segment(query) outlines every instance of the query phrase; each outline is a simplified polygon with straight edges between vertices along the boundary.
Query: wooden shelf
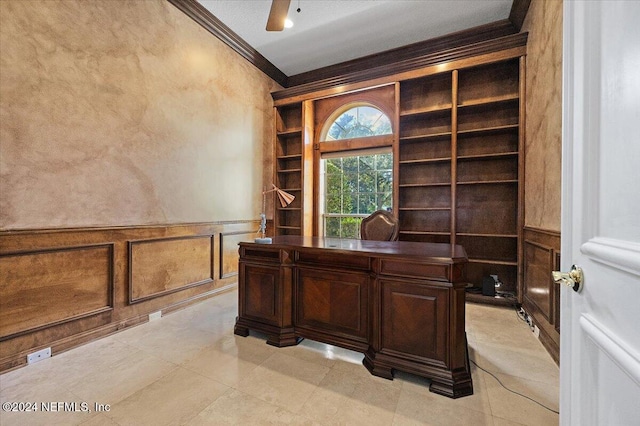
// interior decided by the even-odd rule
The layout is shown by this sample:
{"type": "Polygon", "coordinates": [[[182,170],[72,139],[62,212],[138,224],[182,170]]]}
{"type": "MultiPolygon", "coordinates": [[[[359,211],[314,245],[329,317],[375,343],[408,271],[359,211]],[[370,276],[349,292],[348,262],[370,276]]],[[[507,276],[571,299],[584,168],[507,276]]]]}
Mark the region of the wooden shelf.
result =
{"type": "Polygon", "coordinates": [[[301,208],[297,207],[276,207],[276,210],[283,211],[301,211],[301,208]]]}
{"type": "Polygon", "coordinates": [[[301,227],[299,226],[293,226],[277,225],[276,228],[279,229],[296,230],[301,230],[301,227]]]}
{"type": "Polygon", "coordinates": [[[509,158],[516,157],[520,154],[517,152],[506,152],[502,153],[483,154],[475,155],[465,155],[456,157],[459,160],[491,160],[503,158],[509,158]]]}
{"type": "Polygon", "coordinates": [[[278,170],[278,173],[298,173],[302,172],[302,169],[300,168],[296,168],[298,169],[292,169],[278,170]]]}
{"type": "Polygon", "coordinates": [[[490,106],[498,103],[509,102],[519,100],[519,94],[506,94],[508,95],[494,96],[470,100],[458,104],[458,108],[462,108],[480,106],[490,106]]]}
{"type": "Polygon", "coordinates": [[[401,234],[410,235],[430,235],[449,236],[451,232],[442,232],[422,231],[406,230],[402,230],[398,232],[401,234]]]}
{"type": "Polygon", "coordinates": [[[445,186],[449,186],[452,184],[449,182],[444,182],[442,183],[435,183],[415,184],[399,184],[400,189],[401,188],[420,187],[426,187],[445,186]]]}
{"type": "Polygon", "coordinates": [[[277,132],[277,136],[282,137],[289,137],[301,135],[302,131],[302,127],[299,127],[295,128],[291,128],[280,131],[277,132]]]}
{"type": "Polygon", "coordinates": [[[498,238],[517,238],[518,236],[519,235],[511,234],[493,234],[473,233],[469,233],[459,232],[455,234],[458,236],[477,237],[498,238]]]}
{"type": "Polygon", "coordinates": [[[426,139],[439,139],[445,137],[450,137],[453,133],[449,131],[450,132],[443,132],[430,134],[426,134],[410,136],[401,137],[399,138],[400,142],[417,142],[422,141],[426,139]]]}
{"type": "Polygon", "coordinates": [[[516,184],[519,182],[516,178],[515,180],[504,180],[482,181],[477,181],[461,182],[457,182],[456,185],[484,185],[505,184],[516,184]]]}
{"type": "Polygon", "coordinates": [[[485,296],[480,293],[476,293],[467,291],[465,294],[466,300],[467,302],[488,304],[502,306],[513,306],[515,302],[514,298],[509,298],[496,295],[497,296],[485,296]]]}
{"type": "Polygon", "coordinates": [[[301,159],[303,155],[299,154],[292,154],[290,155],[286,155],[278,156],[277,159],[280,160],[290,160],[301,159]]]}
{"type": "Polygon", "coordinates": [[[458,135],[474,135],[486,133],[488,134],[502,132],[506,131],[519,130],[519,124],[510,124],[512,125],[495,126],[479,128],[463,130],[457,132],[458,135]]]}
{"type": "Polygon", "coordinates": [[[451,111],[453,105],[449,104],[448,105],[427,107],[408,110],[403,111],[402,109],[400,112],[400,117],[404,117],[424,115],[436,113],[440,113],[447,112],[451,111]]]}
{"type": "Polygon", "coordinates": [[[447,162],[451,161],[451,157],[442,157],[440,158],[430,158],[411,160],[403,160],[399,161],[400,166],[401,165],[410,165],[417,164],[415,165],[424,164],[442,162],[447,162]]]}
{"type": "Polygon", "coordinates": [[[401,207],[397,210],[402,211],[449,211],[452,209],[449,207],[401,207]]]}

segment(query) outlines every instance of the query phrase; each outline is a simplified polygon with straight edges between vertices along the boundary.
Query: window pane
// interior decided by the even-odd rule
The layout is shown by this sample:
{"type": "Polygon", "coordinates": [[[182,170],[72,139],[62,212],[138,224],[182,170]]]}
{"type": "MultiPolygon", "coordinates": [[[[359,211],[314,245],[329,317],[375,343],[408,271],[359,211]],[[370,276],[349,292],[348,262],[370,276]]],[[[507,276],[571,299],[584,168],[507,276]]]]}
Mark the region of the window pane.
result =
{"type": "Polygon", "coordinates": [[[392,170],[392,155],[390,154],[379,154],[375,156],[376,158],[376,165],[378,170],[386,169],[387,170],[392,170]]]}
{"type": "Polygon", "coordinates": [[[325,220],[325,236],[330,237],[340,237],[340,218],[336,217],[326,217],[325,220]]]}
{"type": "Polygon", "coordinates": [[[343,193],[343,197],[342,214],[356,214],[358,205],[357,192],[351,192],[349,193],[343,193]]]}
{"type": "Polygon", "coordinates": [[[337,140],[364,137],[388,134],[392,134],[391,123],[388,117],[381,111],[376,108],[369,106],[360,106],[349,109],[339,116],[331,125],[326,135],[325,140],[337,140]]]}
{"type": "Polygon", "coordinates": [[[341,238],[359,238],[359,231],[360,221],[358,218],[350,217],[346,217],[342,219],[341,238]]]}
{"type": "Polygon", "coordinates": [[[326,172],[329,173],[340,173],[340,172],[342,165],[342,161],[341,157],[336,159],[332,159],[326,160],[326,172]]]}
{"type": "Polygon", "coordinates": [[[359,168],[360,172],[368,171],[374,169],[375,165],[375,156],[360,156],[359,159],[359,168]]]}
{"type": "Polygon", "coordinates": [[[347,158],[343,158],[343,170],[346,172],[358,173],[358,157],[345,157],[347,158]]]}
{"type": "Polygon", "coordinates": [[[361,219],[379,209],[390,210],[392,206],[392,153],[384,154],[365,155],[345,157],[338,159],[324,160],[324,191],[325,236],[345,238],[359,238],[359,228],[361,219]]]}
{"type": "Polygon", "coordinates": [[[390,171],[377,172],[377,192],[392,192],[392,172],[390,171]]]}
{"type": "Polygon", "coordinates": [[[363,214],[370,214],[374,212],[377,208],[376,199],[376,194],[361,194],[359,201],[359,209],[358,213],[363,214]]]}
{"type": "Polygon", "coordinates": [[[360,173],[359,177],[359,181],[358,190],[361,192],[368,192],[366,193],[376,192],[376,172],[366,172],[364,173],[360,173]]]}

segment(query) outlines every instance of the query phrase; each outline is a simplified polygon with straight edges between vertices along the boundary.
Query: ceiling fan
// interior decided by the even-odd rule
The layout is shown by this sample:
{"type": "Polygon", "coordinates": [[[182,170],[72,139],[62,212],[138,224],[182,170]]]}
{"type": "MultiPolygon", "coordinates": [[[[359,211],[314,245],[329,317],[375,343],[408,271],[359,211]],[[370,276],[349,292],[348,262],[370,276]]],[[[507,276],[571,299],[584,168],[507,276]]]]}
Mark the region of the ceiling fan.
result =
{"type": "Polygon", "coordinates": [[[285,21],[287,17],[290,4],[290,0],[272,0],[271,7],[267,22],[266,29],[268,31],[281,31],[284,29],[285,21]]]}

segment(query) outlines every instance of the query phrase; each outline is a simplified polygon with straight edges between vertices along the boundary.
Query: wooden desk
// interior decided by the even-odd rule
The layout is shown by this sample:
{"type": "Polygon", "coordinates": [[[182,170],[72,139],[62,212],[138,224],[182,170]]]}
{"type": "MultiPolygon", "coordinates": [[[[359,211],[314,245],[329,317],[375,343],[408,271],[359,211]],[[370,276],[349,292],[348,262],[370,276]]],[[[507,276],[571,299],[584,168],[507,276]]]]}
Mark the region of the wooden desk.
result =
{"type": "Polygon", "coordinates": [[[268,334],[267,343],[280,347],[296,345],[303,337],[365,353],[363,364],[374,375],[392,379],[394,370],[400,370],[432,379],[430,391],[454,398],[473,394],[465,333],[465,299],[463,273],[467,258],[463,247],[446,244],[346,240],[312,237],[282,236],[273,238],[273,244],[240,243],[239,278],[239,312],[234,331],[237,335],[248,336],[250,328],[268,334]]]}

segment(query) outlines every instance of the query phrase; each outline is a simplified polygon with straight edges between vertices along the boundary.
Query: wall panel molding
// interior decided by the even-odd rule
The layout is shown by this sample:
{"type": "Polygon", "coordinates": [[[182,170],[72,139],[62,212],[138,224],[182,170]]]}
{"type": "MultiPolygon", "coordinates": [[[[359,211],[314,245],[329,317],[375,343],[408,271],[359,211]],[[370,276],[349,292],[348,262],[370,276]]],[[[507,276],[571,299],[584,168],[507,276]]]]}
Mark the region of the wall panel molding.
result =
{"type": "Polygon", "coordinates": [[[219,274],[220,278],[230,278],[238,275],[238,269],[237,267],[239,258],[238,243],[241,242],[251,241],[256,233],[256,230],[249,231],[244,231],[222,232],[220,235],[220,267],[219,274]]]}
{"type": "Polygon", "coordinates": [[[525,226],[523,232],[523,306],[540,330],[540,340],[557,364],[559,360],[559,344],[560,340],[559,331],[559,309],[560,299],[558,286],[553,283],[550,272],[559,268],[560,256],[560,233],[557,231],[533,227],[525,226]]]}
{"type": "Polygon", "coordinates": [[[114,290],[114,243],[97,244],[8,252],[0,254],[0,269],[4,278],[0,290],[0,342],[22,335],[113,310],[114,290]]]}
{"type": "Polygon", "coordinates": [[[212,282],[214,281],[214,236],[210,234],[201,235],[128,241],[129,263],[129,303],[136,303],[170,294],[212,282]]]}
{"type": "Polygon", "coordinates": [[[226,244],[236,235],[240,237],[252,235],[260,224],[257,220],[198,223],[91,228],[51,229],[0,231],[0,372],[26,365],[26,354],[48,347],[52,347],[53,355],[148,320],[149,313],[160,311],[164,314],[177,310],[235,288],[237,284],[237,264],[230,255],[223,255],[219,247],[222,235],[229,235],[226,244]],[[220,263],[224,259],[226,265],[223,270],[220,263]]]}

